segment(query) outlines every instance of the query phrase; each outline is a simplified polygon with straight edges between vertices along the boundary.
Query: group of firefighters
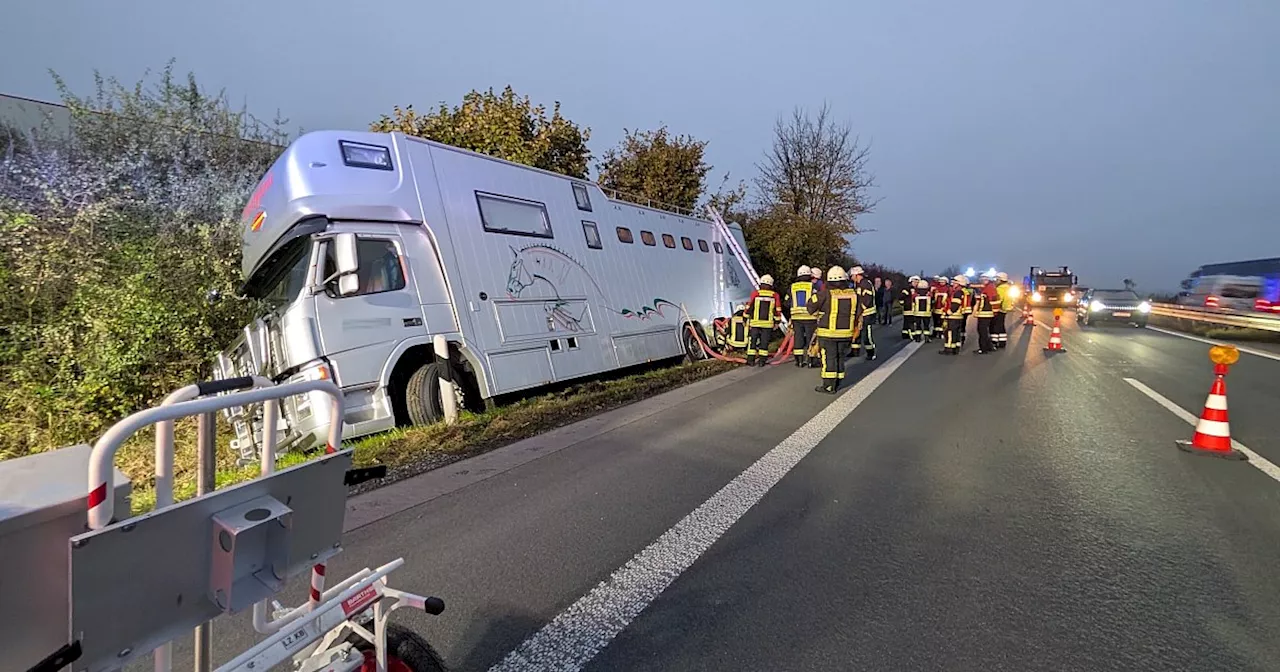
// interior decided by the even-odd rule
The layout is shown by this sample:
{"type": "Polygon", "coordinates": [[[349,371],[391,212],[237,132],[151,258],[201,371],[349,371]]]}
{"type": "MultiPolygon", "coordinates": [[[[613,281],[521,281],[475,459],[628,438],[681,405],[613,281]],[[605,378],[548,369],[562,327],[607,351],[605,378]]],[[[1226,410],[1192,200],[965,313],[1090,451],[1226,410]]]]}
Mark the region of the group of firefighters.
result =
{"type": "MultiPolygon", "coordinates": [[[[769,359],[769,343],[776,325],[781,322],[785,305],[791,328],[795,367],[821,368],[821,383],[815,391],[835,394],[845,376],[846,361],[851,357],[877,358],[872,329],[878,311],[875,286],[859,265],[846,270],[834,265],[823,274],[820,267],[800,266],[786,296],[775,290],[772,275],[760,276],[759,287],[730,317],[724,341],[731,348],[745,350],[747,366],[765,366],[769,359]]],[[[1003,271],[993,276],[983,275],[975,288],[963,274],[950,278],[936,276],[931,281],[913,275],[897,297],[903,313],[902,339],[919,342],[945,339],[941,355],[958,355],[963,345],[970,316],[976,318],[979,355],[1007,347],[1006,320],[1020,294],[1019,288],[1011,284],[1003,271]]]]}

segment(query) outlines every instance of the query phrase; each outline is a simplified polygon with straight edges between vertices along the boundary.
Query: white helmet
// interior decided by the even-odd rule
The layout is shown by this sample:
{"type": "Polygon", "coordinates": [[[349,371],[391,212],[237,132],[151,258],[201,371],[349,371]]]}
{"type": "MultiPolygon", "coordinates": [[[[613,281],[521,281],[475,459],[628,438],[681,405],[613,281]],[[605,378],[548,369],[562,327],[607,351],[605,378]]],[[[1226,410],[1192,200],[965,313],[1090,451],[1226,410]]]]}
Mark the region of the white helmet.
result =
{"type": "Polygon", "coordinates": [[[741,312],[745,311],[747,307],[745,303],[744,304],[740,304],[736,307],[735,312],[741,312]]]}
{"type": "Polygon", "coordinates": [[[796,277],[808,276],[812,276],[812,270],[809,266],[805,265],[801,265],[798,269],[796,273],[796,277]]]}
{"type": "Polygon", "coordinates": [[[1003,282],[1008,282],[1009,280],[1008,274],[1005,272],[998,272],[996,275],[997,279],[1003,282]]]}
{"type": "Polygon", "coordinates": [[[848,274],[851,276],[864,275],[864,270],[860,265],[856,265],[848,270],[848,274]]]}
{"type": "Polygon", "coordinates": [[[833,266],[827,271],[826,278],[827,281],[845,281],[849,278],[844,269],[839,266],[833,266]]]}
{"type": "Polygon", "coordinates": [[[919,277],[921,276],[913,275],[908,278],[908,282],[914,284],[918,282],[921,278],[919,277]]]}
{"type": "Polygon", "coordinates": [[[921,279],[917,279],[915,285],[918,289],[927,290],[931,284],[927,280],[921,279]]]}
{"type": "Polygon", "coordinates": [[[966,276],[962,275],[957,275],[952,279],[955,283],[961,286],[968,286],[968,280],[966,276]]]}
{"type": "Polygon", "coordinates": [[[773,285],[774,281],[773,276],[766,274],[759,277],[759,284],[764,285],[773,285]]]}

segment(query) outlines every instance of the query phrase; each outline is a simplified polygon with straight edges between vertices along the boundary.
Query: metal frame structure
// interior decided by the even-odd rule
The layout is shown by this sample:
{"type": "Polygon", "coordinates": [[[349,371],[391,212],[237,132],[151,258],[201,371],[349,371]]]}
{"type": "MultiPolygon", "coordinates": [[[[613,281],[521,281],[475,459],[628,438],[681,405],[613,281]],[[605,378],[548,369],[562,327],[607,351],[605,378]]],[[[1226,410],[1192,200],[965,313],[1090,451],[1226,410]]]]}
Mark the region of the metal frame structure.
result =
{"type": "MultiPolygon", "coordinates": [[[[191,385],[174,392],[158,406],[126,417],[108,430],[94,446],[89,461],[88,532],[71,538],[71,642],[30,670],[48,672],[67,668],[79,672],[114,672],[151,649],[157,672],[169,672],[173,663],[169,644],[156,644],[188,627],[196,630],[195,670],[211,670],[208,613],[232,613],[253,604],[255,629],[271,636],[217,670],[265,671],[291,658],[300,672],[356,670],[365,663],[357,640],[372,644],[378,672],[385,672],[388,615],[398,607],[409,606],[434,614],[443,613],[443,601],[388,588],[387,575],[405,562],[399,558],[376,569],[366,568],[324,590],[324,560],[341,551],[340,539],[347,484],[379,475],[379,469],[349,469],[351,450],[340,450],[341,424],[330,425],[325,458],[275,472],[274,421],[265,424],[261,476],[239,486],[213,491],[215,412],[233,406],[264,402],[269,412],[282,398],[318,391],[333,398],[333,418],[342,418],[343,394],[331,380],[316,380],[276,385],[265,379],[245,377],[191,385]],[[123,585],[129,576],[121,567],[142,567],[159,555],[156,539],[175,527],[205,540],[205,544],[184,542],[185,553],[207,554],[208,562],[168,564],[166,572],[185,567],[187,572],[169,581],[183,588],[172,611],[188,618],[139,634],[138,629],[153,626],[130,607],[143,607],[128,596],[148,593],[123,585]],[[157,507],[151,513],[115,522],[113,458],[122,444],[139,429],[156,424],[157,507]],[[190,415],[199,418],[200,492],[195,499],[173,504],[173,421],[190,415]],[[312,588],[307,603],[287,610],[269,598],[284,588],[286,578],[311,566],[312,588]],[[102,595],[94,595],[95,580],[105,576],[116,580],[102,595]],[[91,593],[76,600],[76,586],[91,593]],[[372,631],[360,623],[371,613],[372,631]],[[273,620],[267,618],[268,601],[274,604],[273,620]]],[[[158,598],[172,602],[171,593],[158,598]]]]}
{"type": "Polygon", "coordinates": [[[1246,328],[1280,333],[1280,316],[1207,308],[1198,308],[1173,304],[1153,303],[1151,314],[1166,317],[1233,327],[1246,328]]]}

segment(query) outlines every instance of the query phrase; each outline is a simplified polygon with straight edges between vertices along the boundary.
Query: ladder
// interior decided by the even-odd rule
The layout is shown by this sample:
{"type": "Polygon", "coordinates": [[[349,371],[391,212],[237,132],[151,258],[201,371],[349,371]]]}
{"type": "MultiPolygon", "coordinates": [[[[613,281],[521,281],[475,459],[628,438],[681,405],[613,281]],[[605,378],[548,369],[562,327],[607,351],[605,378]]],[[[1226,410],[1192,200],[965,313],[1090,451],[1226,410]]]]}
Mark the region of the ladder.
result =
{"type": "Polygon", "coordinates": [[[734,237],[730,229],[716,209],[708,204],[705,208],[711,221],[716,228],[718,232],[741,265],[754,287],[759,289],[759,277],[745,252],[734,237]]]}

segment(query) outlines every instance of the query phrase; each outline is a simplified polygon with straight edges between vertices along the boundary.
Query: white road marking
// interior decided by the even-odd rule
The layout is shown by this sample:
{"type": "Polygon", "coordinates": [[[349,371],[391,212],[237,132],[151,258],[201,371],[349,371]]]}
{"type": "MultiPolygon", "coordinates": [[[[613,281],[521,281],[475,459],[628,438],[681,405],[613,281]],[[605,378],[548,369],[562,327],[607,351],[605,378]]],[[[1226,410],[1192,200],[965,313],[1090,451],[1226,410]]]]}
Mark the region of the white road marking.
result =
{"type": "Polygon", "coordinates": [[[909,343],[789,436],[639,553],[492,667],[490,671],[574,671],[582,669],[715,542],[914,353],[921,348],[921,343],[909,343]]]}
{"type": "MultiPolygon", "coordinates": [[[[1199,421],[1199,417],[1185,410],[1173,402],[1136,379],[1127,377],[1123,379],[1132,386],[1189,424],[1195,426],[1199,421]]],[[[1239,442],[1232,439],[1233,447],[1248,456],[1248,463],[1280,483],[1280,467],[1274,464],[1239,442]]]]}
{"type": "Polygon", "coordinates": [[[1211,345],[1234,345],[1240,352],[1274,360],[1280,361],[1280,354],[1273,353],[1221,341],[1217,341],[1162,328],[1148,325],[1146,328],[1150,330],[1199,342],[1211,345]]]}

